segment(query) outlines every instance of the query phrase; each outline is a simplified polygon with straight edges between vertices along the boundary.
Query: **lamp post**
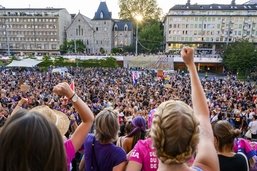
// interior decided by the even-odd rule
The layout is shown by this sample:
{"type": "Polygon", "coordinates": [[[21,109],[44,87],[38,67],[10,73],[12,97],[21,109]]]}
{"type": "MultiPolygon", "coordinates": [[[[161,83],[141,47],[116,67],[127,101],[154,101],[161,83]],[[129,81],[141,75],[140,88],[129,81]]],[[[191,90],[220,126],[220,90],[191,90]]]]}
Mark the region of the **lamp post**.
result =
{"type": "Polygon", "coordinates": [[[137,15],[135,16],[136,22],[136,44],[135,51],[135,55],[138,56],[138,24],[141,20],[142,22],[142,16],[141,15],[137,15]]]}

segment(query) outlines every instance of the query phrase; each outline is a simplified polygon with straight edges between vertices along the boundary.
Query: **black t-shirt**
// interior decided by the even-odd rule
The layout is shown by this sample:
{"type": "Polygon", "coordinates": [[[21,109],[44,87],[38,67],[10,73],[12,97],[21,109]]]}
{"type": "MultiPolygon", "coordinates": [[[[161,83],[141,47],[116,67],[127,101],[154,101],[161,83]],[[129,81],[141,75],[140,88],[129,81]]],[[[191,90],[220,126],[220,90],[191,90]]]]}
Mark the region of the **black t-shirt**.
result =
{"type": "Polygon", "coordinates": [[[246,162],[248,162],[244,156],[240,154],[236,154],[232,157],[227,157],[219,154],[218,156],[219,160],[220,167],[220,171],[246,171],[248,170],[247,166],[248,167],[246,162]]]}
{"type": "Polygon", "coordinates": [[[237,116],[239,117],[235,117],[234,120],[235,128],[240,129],[241,125],[242,125],[243,119],[241,116],[237,116]]]}

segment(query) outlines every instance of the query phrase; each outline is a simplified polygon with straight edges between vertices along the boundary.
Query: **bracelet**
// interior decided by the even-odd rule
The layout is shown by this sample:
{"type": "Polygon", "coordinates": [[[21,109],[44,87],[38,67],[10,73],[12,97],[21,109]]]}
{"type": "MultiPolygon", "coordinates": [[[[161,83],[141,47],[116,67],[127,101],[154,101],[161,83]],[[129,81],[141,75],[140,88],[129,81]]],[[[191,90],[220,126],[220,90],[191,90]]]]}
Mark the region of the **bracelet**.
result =
{"type": "Polygon", "coordinates": [[[69,101],[70,100],[77,94],[75,92],[70,99],[69,97],[69,101]]]}

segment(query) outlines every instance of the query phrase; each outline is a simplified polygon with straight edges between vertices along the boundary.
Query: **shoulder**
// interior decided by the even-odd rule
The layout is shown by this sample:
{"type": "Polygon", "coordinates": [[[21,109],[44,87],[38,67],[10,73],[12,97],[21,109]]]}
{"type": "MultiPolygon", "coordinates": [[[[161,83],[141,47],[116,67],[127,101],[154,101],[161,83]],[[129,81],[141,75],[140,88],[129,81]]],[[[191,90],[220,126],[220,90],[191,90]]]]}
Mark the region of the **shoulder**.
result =
{"type": "Polygon", "coordinates": [[[151,148],[152,144],[152,140],[149,138],[148,138],[144,140],[139,140],[136,144],[135,146],[138,147],[140,147],[140,149],[145,148],[143,149],[147,148],[151,148]]]}

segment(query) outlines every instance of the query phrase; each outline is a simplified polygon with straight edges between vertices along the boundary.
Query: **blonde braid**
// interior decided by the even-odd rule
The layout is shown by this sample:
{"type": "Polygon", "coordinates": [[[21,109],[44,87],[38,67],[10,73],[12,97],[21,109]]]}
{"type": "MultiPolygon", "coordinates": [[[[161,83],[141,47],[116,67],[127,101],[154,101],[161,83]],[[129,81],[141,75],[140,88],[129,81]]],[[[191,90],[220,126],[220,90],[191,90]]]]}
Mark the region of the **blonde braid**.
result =
{"type": "Polygon", "coordinates": [[[158,107],[153,119],[152,126],[150,134],[153,140],[154,147],[156,148],[156,152],[158,157],[163,163],[168,164],[175,164],[173,163],[179,164],[183,163],[190,159],[194,152],[199,141],[199,123],[193,114],[193,110],[187,105],[183,102],[179,101],[175,101],[171,100],[173,101],[168,101],[163,103],[158,107]],[[176,150],[177,147],[180,150],[176,150]]]}

